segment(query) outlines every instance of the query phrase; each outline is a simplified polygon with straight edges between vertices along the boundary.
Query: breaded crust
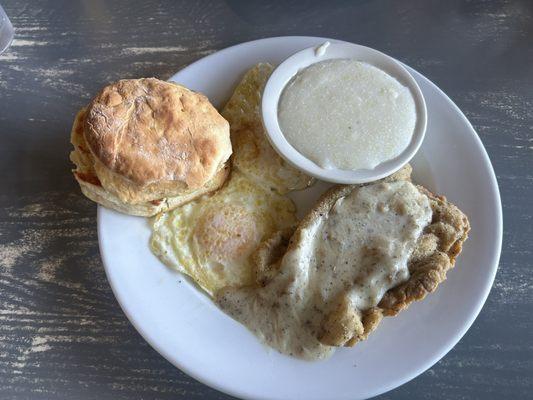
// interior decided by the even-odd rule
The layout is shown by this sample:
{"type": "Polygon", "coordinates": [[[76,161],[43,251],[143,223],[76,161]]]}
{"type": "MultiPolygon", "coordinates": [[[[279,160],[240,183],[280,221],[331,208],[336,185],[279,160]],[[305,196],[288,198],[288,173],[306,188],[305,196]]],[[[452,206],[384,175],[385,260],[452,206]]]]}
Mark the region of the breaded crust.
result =
{"type": "MultiPolygon", "coordinates": [[[[440,283],[445,280],[447,271],[454,266],[456,257],[461,251],[462,245],[467,238],[470,227],[467,217],[455,206],[441,196],[437,196],[421,186],[416,187],[428,197],[433,214],[431,222],[424,230],[408,263],[410,274],[409,280],[388,291],[377,306],[362,312],[352,307],[345,296],[340,297],[333,311],[325,317],[318,339],[323,344],[334,346],[352,346],[359,341],[364,340],[379,324],[383,316],[393,316],[410,305],[414,301],[423,299],[426,295],[434,291],[440,283]]],[[[316,205],[300,223],[294,232],[288,231],[279,232],[261,245],[254,256],[256,264],[256,281],[263,286],[275,275],[283,255],[292,249],[293,243],[298,243],[302,238],[302,231],[323,215],[328,213],[338,199],[347,196],[357,186],[336,186],[325,193],[316,205]]],[[[407,166],[382,181],[410,180],[411,167],[407,166]]]]}
{"type": "Polygon", "coordinates": [[[134,204],[152,200],[156,198],[177,196],[204,187],[220,170],[231,154],[231,146],[228,123],[210,103],[206,97],[177,84],[163,81],[153,78],[119,80],[105,87],[88,106],[83,125],[83,132],[88,148],[95,158],[95,168],[103,187],[124,202],[134,204]]]}

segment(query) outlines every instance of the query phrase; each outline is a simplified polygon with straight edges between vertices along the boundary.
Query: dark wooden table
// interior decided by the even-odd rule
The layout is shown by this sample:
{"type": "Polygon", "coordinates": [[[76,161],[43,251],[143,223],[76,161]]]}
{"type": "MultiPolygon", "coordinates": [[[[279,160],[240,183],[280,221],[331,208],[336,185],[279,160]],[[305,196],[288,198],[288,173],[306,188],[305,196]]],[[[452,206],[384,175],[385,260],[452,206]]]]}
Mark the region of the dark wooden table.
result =
{"type": "Polygon", "coordinates": [[[0,61],[0,399],[229,399],[178,371],[147,345],[122,313],[105,278],[98,251],[94,204],[82,197],[69,171],[69,130],[75,113],[102,85],[120,78],[155,76],[164,79],[191,62],[227,46],[263,37],[285,35],[313,35],[339,38],[381,49],[410,65],[441,87],[462,109],[478,131],[493,161],[503,198],[505,231],[502,258],[495,284],[480,317],[458,345],[435,366],[411,382],[381,397],[385,399],[532,399],[533,393],[533,1],[317,1],[261,2],[239,1],[53,1],[1,0],[16,29],[16,39],[0,61]]]}

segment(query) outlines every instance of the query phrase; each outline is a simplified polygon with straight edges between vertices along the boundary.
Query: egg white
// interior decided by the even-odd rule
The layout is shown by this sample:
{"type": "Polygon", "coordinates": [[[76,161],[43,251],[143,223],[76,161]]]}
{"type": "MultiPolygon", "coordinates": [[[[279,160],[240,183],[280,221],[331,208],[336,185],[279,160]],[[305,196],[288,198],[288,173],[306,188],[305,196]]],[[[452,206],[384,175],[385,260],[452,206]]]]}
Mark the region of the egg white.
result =
{"type": "Polygon", "coordinates": [[[211,294],[225,286],[240,286],[252,284],[255,278],[250,256],[262,241],[277,231],[296,224],[295,207],[290,199],[257,185],[238,170],[232,172],[227,185],[211,196],[206,196],[167,213],[162,213],[152,220],[153,233],[150,242],[152,250],[166,265],[190,276],[198,285],[211,294]]]}

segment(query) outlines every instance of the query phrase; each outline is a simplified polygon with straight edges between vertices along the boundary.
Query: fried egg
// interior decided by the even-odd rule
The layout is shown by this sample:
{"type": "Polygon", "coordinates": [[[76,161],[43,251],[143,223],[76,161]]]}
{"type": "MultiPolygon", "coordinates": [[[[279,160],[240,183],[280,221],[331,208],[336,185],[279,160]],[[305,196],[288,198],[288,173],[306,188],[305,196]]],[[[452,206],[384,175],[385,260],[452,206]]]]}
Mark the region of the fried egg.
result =
{"type": "Polygon", "coordinates": [[[266,188],[275,190],[282,194],[295,190],[300,190],[306,188],[312,183],[313,179],[290,165],[277,154],[270,144],[263,126],[261,116],[261,94],[266,83],[274,68],[269,64],[257,64],[246,73],[221,113],[228,121],[230,125],[233,154],[232,159],[234,168],[238,169],[256,183],[266,188]]]}
{"type": "Polygon", "coordinates": [[[170,212],[160,214],[151,221],[153,231],[150,243],[152,251],[168,266],[188,275],[202,288],[211,295],[223,287],[248,285],[254,283],[254,271],[251,264],[251,255],[263,240],[277,231],[296,224],[295,207],[291,200],[271,190],[267,190],[256,184],[238,170],[233,170],[228,183],[211,197],[207,196],[189,203],[170,212]]]}

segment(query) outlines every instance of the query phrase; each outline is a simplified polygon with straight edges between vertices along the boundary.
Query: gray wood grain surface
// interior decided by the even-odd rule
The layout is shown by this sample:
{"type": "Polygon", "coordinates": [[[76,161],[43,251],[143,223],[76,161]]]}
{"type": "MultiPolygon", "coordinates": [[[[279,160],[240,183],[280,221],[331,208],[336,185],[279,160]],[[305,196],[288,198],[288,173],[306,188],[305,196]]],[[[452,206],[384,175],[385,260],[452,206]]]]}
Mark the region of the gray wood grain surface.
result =
{"type": "Polygon", "coordinates": [[[1,0],[15,27],[17,36],[10,49],[0,57],[0,399],[230,399],[181,373],[150,348],[129,323],[112,295],[99,257],[94,204],[82,197],[71,175],[69,133],[74,114],[102,85],[120,78],[154,76],[165,79],[184,66],[212,52],[237,43],[263,37],[285,35],[309,35],[335,37],[381,49],[414,67],[442,88],[467,115],[485,144],[497,173],[503,201],[505,228],[502,258],[496,281],[483,311],[460,343],[435,366],[403,387],[383,395],[382,399],[533,399],[533,1],[518,1],[288,1],[284,2],[216,1],[103,1],[1,0]]]}

